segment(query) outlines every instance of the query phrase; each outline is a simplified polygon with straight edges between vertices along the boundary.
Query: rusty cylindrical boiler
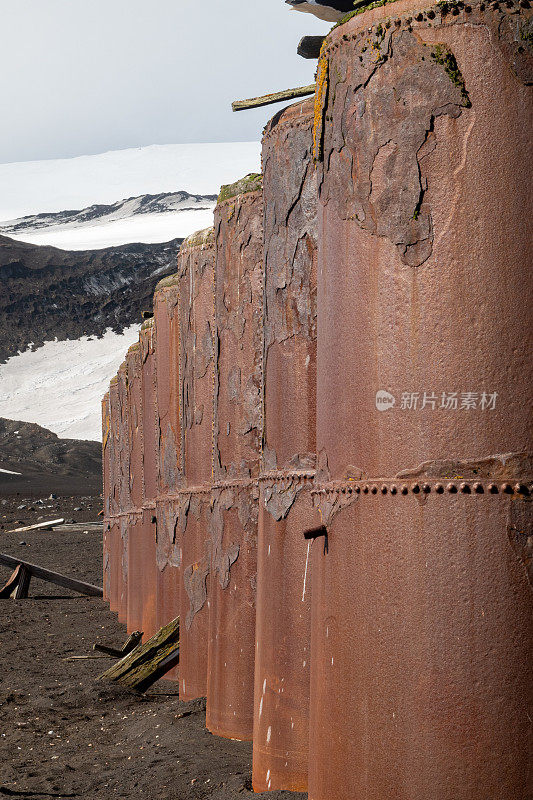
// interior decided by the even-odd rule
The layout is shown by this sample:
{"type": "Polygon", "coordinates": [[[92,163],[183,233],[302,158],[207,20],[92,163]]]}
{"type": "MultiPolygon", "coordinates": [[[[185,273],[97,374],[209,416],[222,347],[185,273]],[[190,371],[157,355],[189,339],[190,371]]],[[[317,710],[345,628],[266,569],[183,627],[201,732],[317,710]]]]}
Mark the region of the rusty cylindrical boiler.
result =
{"type": "MultiPolygon", "coordinates": [[[[158,494],[156,504],[157,529],[156,534],[156,562],[158,567],[156,614],[157,628],[161,627],[180,615],[181,608],[180,595],[182,580],[178,518],[180,505],[178,493],[183,484],[182,468],[179,387],[179,318],[178,314],[179,276],[175,274],[164,279],[158,283],[154,297],[157,431],[158,449],[158,494]]],[[[170,679],[178,680],[177,668],[167,675],[170,679]]]]}
{"type": "Polygon", "coordinates": [[[532,688],[531,461],[531,233],[531,12],[522,3],[421,6],[411,0],[403,0],[357,14],[329,35],[319,64],[315,137],[320,203],[318,291],[317,502],[327,529],[327,547],[314,547],[309,800],[428,800],[524,800],[531,797],[532,688]]]}
{"type": "Polygon", "coordinates": [[[180,363],[180,396],[182,447],[182,468],[184,477],[183,502],[183,522],[181,530],[182,595],[180,629],[180,698],[187,701],[207,694],[207,663],[209,620],[207,600],[207,585],[210,566],[210,546],[208,530],[208,517],[212,479],[212,448],[214,361],[214,232],[211,228],[191,235],[181,246],[178,265],[179,285],[180,363]]]}
{"type": "Polygon", "coordinates": [[[111,509],[114,484],[113,470],[114,464],[113,438],[111,434],[111,420],[109,391],[102,398],[102,461],[103,483],[103,582],[103,600],[110,602],[111,586],[111,570],[112,558],[111,553],[112,529],[111,509]]]}
{"type": "Polygon", "coordinates": [[[142,460],[143,493],[142,520],[142,532],[139,544],[142,567],[141,575],[142,595],[142,629],[145,641],[157,632],[156,611],[157,587],[156,545],[155,500],[157,493],[157,448],[156,401],[154,335],[154,321],[152,317],[142,324],[139,338],[141,361],[141,385],[143,414],[142,429],[143,437],[142,460]]]}
{"type": "Polygon", "coordinates": [[[127,606],[127,632],[142,630],[143,605],[142,576],[143,567],[142,554],[143,514],[142,510],[143,496],[143,412],[141,377],[141,359],[140,346],[138,342],[129,348],[126,356],[128,428],[130,508],[128,538],[128,583],[127,606]]]}
{"type": "Polygon", "coordinates": [[[317,210],[316,173],[312,155],[314,101],[309,100],[297,103],[277,114],[266,128],[263,143],[264,241],[265,284],[264,309],[264,442],[260,481],[253,754],[253,785],[256,792],[279,789],[306,791],[308,770],[311,570],[309,558],[311,543],[304,540],[304,530],[313,527],[312,482],[314,475],[316,444],[316,310],[317,210]]]}
{"type": "Polygon", "coordinates": [[[255,590],[257,563],[257,527],[258,481],[262,435],[263,275],[263,214],[261,176],[251,175],[231,186],[223,187],[215,213],[216,258],[215,267],[215,351],[218,355],[215,372],[213,441],[214,475],[215,486],[212,493],[209,522],[211,541],[211,560],[208,597],[209,628],[207,703],[206,719],[208,730],[218,735],[241,740],[252,739],[253,730],[254,647],[255,643],[255,590]]]}

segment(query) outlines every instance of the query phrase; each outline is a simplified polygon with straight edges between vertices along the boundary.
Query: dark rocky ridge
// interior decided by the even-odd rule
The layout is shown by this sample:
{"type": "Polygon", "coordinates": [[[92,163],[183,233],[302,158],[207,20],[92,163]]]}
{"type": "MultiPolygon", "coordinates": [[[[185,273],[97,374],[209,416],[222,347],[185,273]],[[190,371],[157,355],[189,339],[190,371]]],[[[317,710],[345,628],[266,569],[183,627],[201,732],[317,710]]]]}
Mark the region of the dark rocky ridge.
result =
{"type": "Polygon", "coordinates": [[[61,439],[54,433],[36,424],[0,418],[0,469],[21,473],[21,475],[11,475],[0,472],[0,497],[21,493],[30,496],[41,496],[51,493],[73,495],[99,495],[102,487],[101,466],[101,446],[99,442],[61,439]]]}
{"type": "Polygon", "coordinates": [[[176,258],[182,238],[159,244],[130,244],[97,250],[83,251],[68,251],[16,241],[0,235],[0,280],[3,290],[0,297],[0,363],[28,347],[31,342],[34,348],[56,338],[60,340],[77,339],[85,335],[102,335],[108,327],[119,333],[132,324],[141,320],[143,310],[151,308],[154,289],[159,280],[176,270],[176,258]]]}

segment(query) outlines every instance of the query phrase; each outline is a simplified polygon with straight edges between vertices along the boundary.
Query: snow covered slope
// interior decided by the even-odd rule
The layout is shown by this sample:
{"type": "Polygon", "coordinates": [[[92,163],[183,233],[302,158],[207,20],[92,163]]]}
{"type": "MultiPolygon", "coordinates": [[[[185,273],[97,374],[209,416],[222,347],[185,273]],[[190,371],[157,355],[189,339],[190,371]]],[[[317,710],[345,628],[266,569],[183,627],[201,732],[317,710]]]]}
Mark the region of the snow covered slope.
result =
{"type": "Polygon", "coordinates": [[[144,195],[119,201],[113,204],[94,204],[85,209],[36,214],[0,223],[0,233],[15,239],[35,244],[52,246],[70,250],[83,250],[98,249],[135,242],[150,243],[166,242],[175,238],[184,238],[192,232],[210,226],[217,195],[193,195],[187,192],[180,191],[155,195],[144,195]]]}
{"type": "Polygon", "coordinates": [[[108,330],[101,339],[82,338],[76,341],[49,342],[34,352],[28,351],[9,360],[0,367],[0,417],[37,423],[65,438],[101,440],[101,399],[108,388],[110,379],[116,372],[124,359],[129,346],[138,340],[139,325],[131,325],[120,336],[108,330]]]}
{"type": "Polygon", "coordinates": [[[115,151],[69,159],[0,164],[0,221],[11,220],[43,212],[57,212],[73,209],[82,209],[95,204],[111,204],[129,197],[167,192],[184,191],[200,195],[217,195],[222,184],[233,182],[248,173],[260,171],[260,142],[238,142],[231,143],[159,145],[115,151]]]}

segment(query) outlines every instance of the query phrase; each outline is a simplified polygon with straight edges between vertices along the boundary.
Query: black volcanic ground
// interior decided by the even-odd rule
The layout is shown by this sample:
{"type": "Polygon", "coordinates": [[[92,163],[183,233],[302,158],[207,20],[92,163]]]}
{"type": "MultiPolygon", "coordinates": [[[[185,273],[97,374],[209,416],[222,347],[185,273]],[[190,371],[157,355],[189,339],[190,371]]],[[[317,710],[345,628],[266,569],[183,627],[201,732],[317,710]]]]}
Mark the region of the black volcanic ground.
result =
{"type": "Polygon", "coordinates": [[[41,246],[20,242],[0,235],[0,282],[2,289],[0,296],[0,363],[20,351],[24,351],[30,343],[38,346],[57,337],[60,340],[77,339],[84,335],[102,335],[109,326],[118,333],[141,319],[143,310],[152,308],[152,296],[156,284],[161,278],[176,271],[177,255],[182,238],[161,244],[131,244],[90,251],[67,251],[47,246],[41,246]]]}
{"type": "Polygon", "coordinates": [[[33,423],[9,420],[0,418],[0,468],[21,473],[21,476],[0,474],[0,498],[17,494],[36,497],[54,493],[60,495],[98,495],[102,492],[101,461],[101,446],[99,442],[62,439],[52,432],[33,423]]]}

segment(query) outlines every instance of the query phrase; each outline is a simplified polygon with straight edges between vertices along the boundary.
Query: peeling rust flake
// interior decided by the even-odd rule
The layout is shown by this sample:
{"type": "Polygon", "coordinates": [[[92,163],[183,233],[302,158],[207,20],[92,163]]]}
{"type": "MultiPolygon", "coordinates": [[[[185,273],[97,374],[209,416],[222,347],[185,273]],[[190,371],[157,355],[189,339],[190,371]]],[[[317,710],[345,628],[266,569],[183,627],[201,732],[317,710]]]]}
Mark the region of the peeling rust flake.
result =
{"type": "Polygon", "coordinates": [[[414,33],[407,30],[395,31],[379,25],[369,34],[362,34],[353,47],[346,47],[336,54],[335,69],[330,68],[329,101],[324,113],[331,123],[326,126],[324,134],[324,162],[320,201],[333,204],[342,219],[352,219],[362,228],[378,236],[388,238],[397,248],[404,264],[415,267],[424,263],[431,255],[433,244],[433,227],[430,202],[426,197],[427,183],[424,173],[424,158],[437,144],[433,130],[435,120],[439,115],[459,116],[470,104],[466,88],[452,52],[443,45],[425,45],[414,33]]]}

